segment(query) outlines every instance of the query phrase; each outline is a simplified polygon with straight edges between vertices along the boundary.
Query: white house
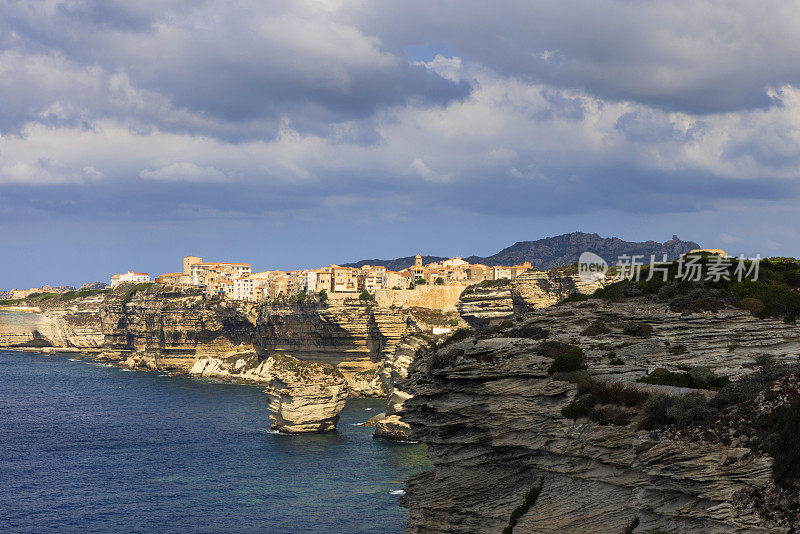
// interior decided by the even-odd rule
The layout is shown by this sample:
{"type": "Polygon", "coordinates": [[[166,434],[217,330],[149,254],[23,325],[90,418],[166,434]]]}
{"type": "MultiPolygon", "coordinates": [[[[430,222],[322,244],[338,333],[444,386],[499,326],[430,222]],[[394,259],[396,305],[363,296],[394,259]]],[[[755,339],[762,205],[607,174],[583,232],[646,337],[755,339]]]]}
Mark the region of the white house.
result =
{"type": "Polygon", "coordinates": [[[122,274],[116,274],[111,277],[111,286],[114,287],[121,283],[128,282],[139,283],[146,282],[150,282],[150,277],[148,273],[137,273],[130,271],[122,274]]]}
{"type": "Polygon", "coordinates": [[[233,297],[235,300],[254,301],[256,300],[255,295],[255,281],[249,277],[241,277],[233,280],[233,297]]]}

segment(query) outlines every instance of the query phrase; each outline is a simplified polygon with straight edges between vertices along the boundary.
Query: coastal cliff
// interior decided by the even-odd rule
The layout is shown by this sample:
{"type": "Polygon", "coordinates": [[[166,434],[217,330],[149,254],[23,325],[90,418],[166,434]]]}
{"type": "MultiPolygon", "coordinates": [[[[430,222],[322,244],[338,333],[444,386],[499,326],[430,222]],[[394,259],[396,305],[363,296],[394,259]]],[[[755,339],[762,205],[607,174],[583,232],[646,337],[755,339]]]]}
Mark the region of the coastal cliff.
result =
{"type": "Polygon", "coordinates": [[[748,311],[714,303],[713,309],[697,311],[678,310],[655,298],[639,297],[616,302],[596,299],[531,310],[515,315],[513,320],[484,331],[466,331],[417,355],[400,386],[414,395],[404,402],[403,420],[411,426],[411,439],[425,442],[434,469],[409,479],[401,503],[410,509],[407,533],[500,532],[515,520],[514,532],[577,532],[620,533],[635,519],[641,532],[786,532],[797,524],[798,494],[776,482],[776,462],[759,443],[758,433],[744,430],[785,410],[798,398],[797,354],[800,347],[800,328],[780,320],[756,318],[748,311]],[[741,379],[715,396],[714,391],[642,384],[636,381],[649,375],[673,379],[694,377],[720,384],[741,379]],[[675,407],[692,402],[686,413],[666,412],[692,421],[682,426],[683,419],[654,422],[659,402],[675,407]],[[571,360],[582,363],[565,372],[553,368],[571,360]],[[755,408],[763,413],[736,419],[737,413],[755,408]],[[737,405],[729,399],[751,395],[737,405]],[[654,391],[662,394],[643,406],[654,391]],[[755,374],[762,378],[760,382],[747,378],[755,374]]]}
{"type": "MultiPolygon", "coordinates": [[[[461,312],[415,307],[381,306],[352,297],[332,298],[324,303],[312,300],[302,303],[259,304],[204,297],[198,289],[156,284],[124,284],[113,290],[79,292],[69,296],[35,300],[42,313],[32,314],[29,330],[0,331],[0,346],[46,350],[72,350],[92,353],[100,360],[134,369],[152,369],[210,378],[264,384],[281,421],[274,424],[278,429],[323,428],[336,417],[330,413],[330,407],[341,409],[341,395],[387,397],[386,417],[376,425],[376,438],[407,440],[411,429],[402,421],[403,403],[411,395],[397,385],[419,349],[431,342],[433,328],[462,328],[475,321],[485,325],[520,308],[510,287],[467,290],[458,302],[461,312]],[[305,402],[318,407],[317,421],[303,421],[296,407],[305,402]],[[292,373],[287,369],[308,363],[302,373],[292,373]],[[470,301],[470,295],[477,295],[479,299],[470,301]],[[340,375],[345,387],[337,382],[340,375]],[[314,387],[325,384],[318,392],[314,387]]],[[[535,308],[538,298],[548,302],[558,297],[542,289],[528,300],[535,308]]]]}
{"type": "Polygon", "coordinates": [[[406,334],[446,323],[450,317],[435,310],[380,308],[355,298],[333,299],[326,303],[263,305],[205,297],[195,288],[179,288],[158,284],[124,284],[112,291],[100,291],[47,299],[37,303],[40,313],[28,314],[27,328],[0,328],[0,346],[49,351],[71,350],[92,353],[99,360],[134,369],[152,369],[218,379],[264,384],[273,409],[273,427],[288,432],[332,429],[347,396],[386,396],[386,389],[378,372],[387,357],[394,357],[395,346],[406,334]]]}

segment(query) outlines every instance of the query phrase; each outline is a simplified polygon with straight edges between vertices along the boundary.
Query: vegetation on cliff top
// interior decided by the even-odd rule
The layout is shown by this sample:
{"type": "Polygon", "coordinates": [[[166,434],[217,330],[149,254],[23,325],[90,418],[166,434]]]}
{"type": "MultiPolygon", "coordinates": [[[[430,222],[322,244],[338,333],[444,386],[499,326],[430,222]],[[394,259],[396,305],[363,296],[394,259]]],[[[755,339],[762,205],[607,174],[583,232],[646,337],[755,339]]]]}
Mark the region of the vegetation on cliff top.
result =
{"type": "Polygon", "coordinates": [[[724,386],[729,382],[729,378],[716,376],[710,369],[703,367],[696,367],[684,373],[675,373],[662,368],[656,369],[646,376],[639,379],[638,382],[655,385],[659,385],[697,389],[716,390],[724,386]]]}
{"type": "MultiPolygon", "coordinates": [[[[684,313],[706,310],[717,310],[729,304],[745,309],[762,318],[773,317],[783,318],[788,322],[794,322],[800,315],[800,260],[789,258],[770,258],[759,261],[758,270],[758,279],[754,281],[745,276],[740,280],[735,271],[739,261],[732,261],[725,271],[725,276],[718,279],[694,281],[676,279],[680,265],[677,260],[669,264],[666,282],[661,272],[657,273],[649,280],[649,266],[642,267],[640,280],[624,280],[596,290],[591,297],[615,300],[644,295],[655,295],[664,300],[669,300],[671,309],[684,313]]],[[[717,264],[717,256],[703,254],[697,264],[702,266],[702,272],[707,274],[709,264],[717,264]]],[[[590,297],[576,294],[569,296],[568,301],[580,301],[590,297]]],[[[749,271],[753,266],[753,262],[745,261],[744,265],[749,271]]]]}
{"type": "Polygon", "coordinates": [[[18,299],[6,299],[0,300],[0,305],[7,306],[24,305],[22,304],[34,305],[41,304],[45,302],[58,302],[67,301],[75,299],[107,294],[111,292],[111,289],[80,289],[67,291],[63,293],[45,292],[33,293],[24,298],[18,299]]]}

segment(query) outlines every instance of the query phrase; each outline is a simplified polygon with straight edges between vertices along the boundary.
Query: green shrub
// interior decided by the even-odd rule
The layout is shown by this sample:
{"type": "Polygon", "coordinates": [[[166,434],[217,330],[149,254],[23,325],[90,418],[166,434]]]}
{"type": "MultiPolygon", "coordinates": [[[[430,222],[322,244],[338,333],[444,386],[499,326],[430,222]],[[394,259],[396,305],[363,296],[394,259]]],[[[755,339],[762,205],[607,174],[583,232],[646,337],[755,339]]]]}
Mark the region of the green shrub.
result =
{"type": "Polygon", "coordinates": [[[366,302],[374,302],[375,298],[374,296],[365,289],[366,290],[363,290],[359,296],[359,300],[366,302]]]}
{"type": "Polygon", "coordinates": [[[643,406],[650,396],[648,393],[639,390],[621,383],[615,382],[610,383],[604,382],[592,381],[588,391],[597,402],[603,404],[612,404],[631,407],[643,406]]]}
{"type": "Polygon", "coordinates": [[[651,335],[653,331],[653,327],[651,325],[644,323],[628,322],[623,325],[623,333],[634,336],[647,337],[651,335]]]}
{"type": "Polygon", "coordinates": [[[542,477],[537,485],[532,487],[525,495],[522,504],[514,509],[511,514],[508,525],[503,529],[502,534],[513,534],[513,530],[517,524],[519,519],[528,512],[538,499],[542,490],[544,481],[544,477],[542,477]]]}
{"type": "Polygon", "coordinates": [[[672,346],[668,349],[669,353],[676,355],[688,353],[687,346],[683,344],[677,344],[672,346]]]}
{"type": "Polygon", "coordinates": [[[322,303],[326,302],[328,299],[328,295],[326,290],[325,289],[321,289],[319,293],[319,301],[322,303]]]}
{"type": "Polygon", "coordinates": [[[567,351],[557,354],[554,357],[553,362],[548,369],[548,373],[552,375],[559,372],[568,372],[586,369],[586,366],[582,349],[575,347],[567,351]]]}
{"type": "Polygon", "coordinates": [[[656,385],[679,387],[697,389],[707,389],[712,390],[720,388],[729,382],[729,378],[716,376],[713,372],[705,368],[698,368],[685,373],[676,373],[667,371],[662,369],[658,369],[649,375],[639,379],[638,382],[656,385]]]}
{"type": "Polygon", "coordinates": [[[592,298],[592,296],[578,292],[573,292],[567,297],[561,300],[560,303],[578,302],[582,302],[592,298]]]}
{"type": "Polygon", "coordinates": [[[773,413],[770,419],[770,432],[766,446],[767,451],[773,458],[773,479],[785,485],[791,483],[800,477],[800,401],[796,400],[791,405],[782,407],[773,413]]]}
{"type": "Polygon", "coordinates": [[[587,416],[591,407],[591,405],[585,402],[576,399],[562,408],[561,413],[564,417],[571,419],[576,419],[587,416]]]}
{"type": "Polygon", "coordinates": [[[444,285],[445,280],[441,277],[437,277],[435,280],[435,285],[444,285]]]}
{"type": "Polygon", "coordinates": [[[758,314],[763,312],[765,307],[763,302],[761,300],[754,298],[747,297],[742,299],[737,303],[737,307],[750,312],[754,315],[758,315],[758,314]]]}
{"type": "Polygon", "coordinates": [[[536,349],[536,353],[546,357],[553,358],[558,354],[565,352],[577,347],[560,341],[548,340],[539,344],[536,349]]]}
{"type": "Polygon", "coordinates": [[[644,404],[644,411],[656,421],[663,422],[668,420],[667,412],[672,406],[673,402],[673,398],[665,394],[655,394],[650,396],[644,404]]]}
{"type": "Polygon", "coordinates": [[[448,322],[449,326],[453,327],[457,327],[459,325],[459,321],[456,319],[450,319],[448,322]]]}
{"type": "Polygon", "coordinates": [[[612,365],[617,366],[623,365],[626,363],[620,358],[614,358],[609,362],[611,366],[612,365]]]}
{"type": "Polygon", "coordinates": [[[500,287],[505,286],[510,284],[510,280],[507,278],[501,278],[494,280],[484,280],[479,283],[477,287],[485,288],[489,288],[500,287]]]}
{"type": "Polygon", "coordinates": [[[707,401],[706,397],[704,395],[697,393],[690,394],[692,393],[678,397],[666,411],[666,416],[670,419],[677,421],[681,419],[687,412],[694,409],[705,405],[707,401]]]}
{"type": "Polygon", "coordinates": [[[517,337],[537,340],[541,339],[545,339],[549,336],[549,332],[545,329],[541,327],[533,325],[525,325],[516,328],[509,333],[509,337],[517,337]]]}
{"type": "Polygon", "coordinates": [[[598,319],[594,321],[581,332],[581,335],[595,337],[600,335],[609,333],[611,331],[605,324],[602,320],[598,319]]]}
{"type": "Polygon", "coordinates": [[[639,526],[640,522],[639,518],[637,515],[626,527],[624,531],[624,534],[633,534],[634,530],[639,526]]]}

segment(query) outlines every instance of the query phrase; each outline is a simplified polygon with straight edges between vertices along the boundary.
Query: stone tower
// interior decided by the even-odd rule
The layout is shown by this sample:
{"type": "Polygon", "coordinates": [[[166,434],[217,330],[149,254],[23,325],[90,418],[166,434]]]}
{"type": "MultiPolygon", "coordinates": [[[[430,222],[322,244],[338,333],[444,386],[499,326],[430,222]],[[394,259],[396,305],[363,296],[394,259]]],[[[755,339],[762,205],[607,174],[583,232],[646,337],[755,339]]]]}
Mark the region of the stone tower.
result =
{"type": "Polygon", "coordinates": [[[417,254],[415,257],[415,266],[420,267],[422,266],[422,258],[420,254],[417,254]]]}

